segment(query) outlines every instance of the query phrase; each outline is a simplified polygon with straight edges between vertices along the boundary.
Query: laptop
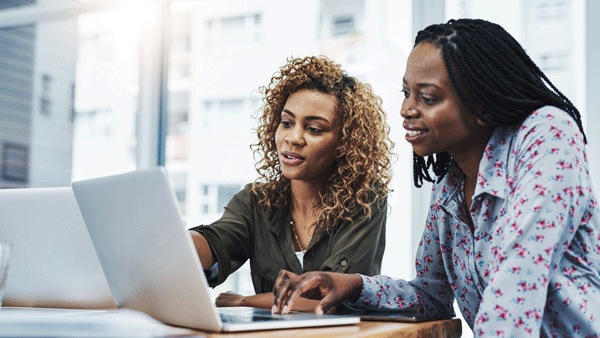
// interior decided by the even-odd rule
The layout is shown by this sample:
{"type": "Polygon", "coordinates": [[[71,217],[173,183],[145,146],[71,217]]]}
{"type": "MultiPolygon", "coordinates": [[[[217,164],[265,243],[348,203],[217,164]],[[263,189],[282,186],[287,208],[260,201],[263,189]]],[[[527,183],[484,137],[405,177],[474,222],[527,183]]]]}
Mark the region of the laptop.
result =
{"type": "Polygon", "coordinates": [[[414,323],[430,321],[448,319],[454,318],[454,316],[447,313],[432,312],[425,315],[415,315],[407,314],[400,312],[385,311],[383,312],[369,312],[357,313],[363,321],[375,321],[398,322],[409,322],[414,323]]]}
{"type": "Polygon", "coordinates": [[[170,187],[167,172],[163,166],[120,174],[72,182],[72,187],[117,306],[144,312],[166,324],[214,332],[229,332],[355,324],[361,320],[359,316],[318,315],[311,313],[271,314],[270,310],[244,307],[216,308],[189,231],[185,227],[175,194],[170,187]]]}
{"type": "Polygon", "coordinates": [[[0,241],[13,243],[13,252],[7,278],[3,306],[56,307],[88,309],[115,308],[115,304],[91,240],[70,186],[69,187],[35,188],[0,189],[0,241]]]}

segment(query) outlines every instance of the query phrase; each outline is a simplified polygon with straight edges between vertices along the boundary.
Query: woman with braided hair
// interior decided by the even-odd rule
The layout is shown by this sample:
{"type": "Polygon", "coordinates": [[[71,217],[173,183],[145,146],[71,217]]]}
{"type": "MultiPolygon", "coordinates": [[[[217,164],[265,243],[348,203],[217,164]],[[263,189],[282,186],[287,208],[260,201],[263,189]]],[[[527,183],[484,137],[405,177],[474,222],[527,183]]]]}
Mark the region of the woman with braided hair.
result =
{"type": "MultiPolygon", "coordinates": [[[[273,302],[273,286],[280,269],[286,269],[298,273],[315,270],[351,273],[376,274],[380,272],[385,245],[385,225],[387,217],[387,196],[390,191],[392,142],[389,137],[389,129],[379,96],[375,95],[370,86],[348,75],[338,64],[323,56],[312,56],[301,58],[290,58],[272,77],[269,85],[261,88],[264,103],[257,130],[258,142],[252,146],[258,162],[256,166],[259,178],[236,194],[229,202],[221,218],[210,225],[194,227],[190,231],[210,286],[219,285],[232,273],[249,260],[255,295],[245,297],[234,293],[223,293],[215,300],[218,306],[249,306],[270,308],[273,302]]],[[[309,301],[298,309],[313,309],[309,301]]]]}
{"type": "Polygon", "coordinates": [[[274,311],[287,312],[298,295],[321,299],[316,311],[321,312],[341,303],[358,310],[371,311],[396,311],[428,318],[453,315],[454,300],[475,336],[533,337],[597,337],[600,331],[600,215],[589,174],[585,147],[586,141],[579,112],[532,61],[516,40],[499,25],[478,19],[460,19],[430,26],[419,32],[408,60],[403,82],[404,99],[401,112],[407,140],[412,145],[414,154],[414,184],[419,188],[426,181],[433,182],[431,204],[416,259],[416,277],[410,281],[383,276],[347,275],[311,271],[300,276],[283,270],[276,283],[274,311]]]}

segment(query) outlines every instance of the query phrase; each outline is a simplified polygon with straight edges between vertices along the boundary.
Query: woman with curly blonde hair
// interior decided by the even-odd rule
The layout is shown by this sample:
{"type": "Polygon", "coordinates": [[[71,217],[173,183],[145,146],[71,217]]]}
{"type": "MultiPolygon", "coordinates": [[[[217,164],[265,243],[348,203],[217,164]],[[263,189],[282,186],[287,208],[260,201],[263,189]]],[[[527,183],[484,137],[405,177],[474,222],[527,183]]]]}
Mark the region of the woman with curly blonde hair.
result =
{"type": "MultiPolygon", "coordinates": [[[[336,63],[324,56],[312,56],[301,58],[290,58],[272,77],[269,85],[260,88],[264,104],[257,133],[258,141],[251,146],[258,160],[256,167],[259,178],[234,196],[225,209],[222,218],[210,225],[192,228],[192,237],[211,286],[219,284],[249,259],[254,288],[257,295],[245,297],[234,293],[221,294],[217,299],[218,306],[236,306],[243,305],[270,307],[273,303],[272,288],[280,270],[284,269],[301,273],[305,271],[332,271],[348,273],[379,274],[385,245],[385,224],[387,216],[387,197],[390,191],[392,142],[389,138],[389,128],[379,97],[374,94],[370,86],[350,76],[336,63]]],[[[311,309],[314,304],[308,301],[297,303],[298,310],[311,309]]]]}

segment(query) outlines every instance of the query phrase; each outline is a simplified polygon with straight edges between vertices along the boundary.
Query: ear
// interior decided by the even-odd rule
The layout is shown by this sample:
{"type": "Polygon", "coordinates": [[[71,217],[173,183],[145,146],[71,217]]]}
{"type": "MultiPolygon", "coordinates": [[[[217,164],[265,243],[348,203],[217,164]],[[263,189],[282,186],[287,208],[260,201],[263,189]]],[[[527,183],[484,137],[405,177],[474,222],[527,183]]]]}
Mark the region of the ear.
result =
{"type": "Polygon", "coordinates": [[[487,125],[487,123],[481,119],[480,118],[476,118],[477,123],[479,126],[486,127],[487,125]]]}
{"type": "Polygon", "coordinates": [[[482,116],[487,119],[488,117],[483,108],[479,103],[477,106],[477,109],[478,115],[476,113],[476,120],[478,125],[482,127],[487,127],[487,123],[482,119],[479,116],[482,116]]]}

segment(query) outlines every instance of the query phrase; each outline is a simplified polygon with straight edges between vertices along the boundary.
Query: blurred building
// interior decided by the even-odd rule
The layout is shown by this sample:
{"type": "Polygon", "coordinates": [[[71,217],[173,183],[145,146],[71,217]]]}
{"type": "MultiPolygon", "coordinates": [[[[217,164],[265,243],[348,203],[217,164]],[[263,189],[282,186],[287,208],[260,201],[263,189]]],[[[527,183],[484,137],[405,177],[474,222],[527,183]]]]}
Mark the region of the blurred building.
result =
{"type": "MultiPolygon", "coordinates": [[[[55,29],[49,30],[47,24],[31,24],[0,28],[0,188],[13,188],[33,186],[48,186],[69,185],[71,181],[71,167],[74,111],[73,104],[77,40],[76,21],[71,20],[52,25],[55,29]],[[43,58],[37,55],[49,56],[43,58]]],[[[0,12],[18,7],[35,5],[39,1],[0,1],[0,12]]]]}

